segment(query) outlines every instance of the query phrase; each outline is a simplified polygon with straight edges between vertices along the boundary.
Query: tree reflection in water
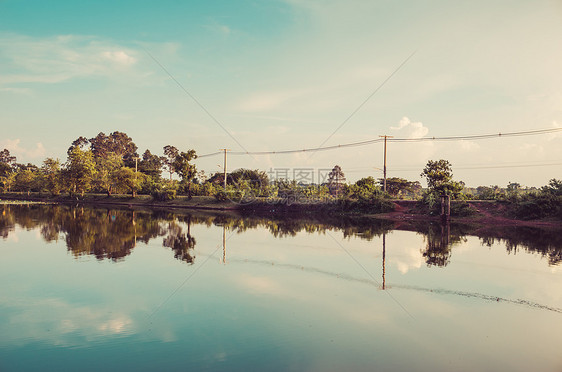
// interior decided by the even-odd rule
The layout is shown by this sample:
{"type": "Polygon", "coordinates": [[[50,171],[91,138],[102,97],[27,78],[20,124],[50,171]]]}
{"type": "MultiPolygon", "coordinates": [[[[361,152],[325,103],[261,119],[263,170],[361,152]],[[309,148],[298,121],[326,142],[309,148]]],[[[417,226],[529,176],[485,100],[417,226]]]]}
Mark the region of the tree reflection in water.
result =
{"type": "Polygon", "coordinates": [[[185,235],[181,226],[177,224],[176,220],[169,222],[167,231],[168,235],[163,239],[163,246],[171,248],[173,250],[175,258],[193,265],[195,257],[191,252],[195,246],[196,243],[195,238],[191,236],[191,218],[187,219],[188,230],[185,235]]]}
{"type": "Polygon", "coordinates": [[[427,229],[423,232],[425,242],[426,240],[427,245],[426,249],[422,251],[422,254],[425,258],[427,266],[438,266],[442,267],[447,265],[450,261],[451,253],[451,248],[455,245],[462,242],[466,242],[466,238],[464,236],[455,234],[455,232],[451,233],[451,228],[450,223],[433,224],[429,224],[427,229]]]}
{"type": "Polygon", "coordinates": [[[547,257],[550,266],[562,263],[562,235],[560,229],[551,230],[516,227],[493,228],[489,227],[477,227],[457,224],[421,223],[396,226],[393,222],[361,217],[348,218],[328,216],[314,219],[291,216],[287,218],[262,218],[250,216],[242,217],[228,214],[174,213],[163,210],[137,211],[128,209],[109,209],[52,205],[3,205],[0,217],[0,235],[5,239],[13,232],[16,226],[26,229],[40,229],[42,238],[49,242],[64,239],[68,249],[75,256],[92,255],[99,259],[119,260],[129,255],[138,242],[148,243],[152,239],[163,237],[162,246],[171,249],[176,259],[193,265],[195,259],[194,250],[197,241],[191,232],[191,224],[203,224],[207,226],[220,226],[235,233],[240,233],[249,229],[266,228],[274,237],[295,236],[298,232],[319,233],[339,230],[345,239],[352,236],[362,239],[371,240],[395,229],[415,231],[423,235],[427,246],[421,252],[428,266],[446,266],[451,260],[452,247],[466,240],[466,236],[473,235],[480,237],[482,244],[491,246],[497,241],[505,244],[508,253],[515,253],[522,249],[529,253],[538,253],[547,257]]]}

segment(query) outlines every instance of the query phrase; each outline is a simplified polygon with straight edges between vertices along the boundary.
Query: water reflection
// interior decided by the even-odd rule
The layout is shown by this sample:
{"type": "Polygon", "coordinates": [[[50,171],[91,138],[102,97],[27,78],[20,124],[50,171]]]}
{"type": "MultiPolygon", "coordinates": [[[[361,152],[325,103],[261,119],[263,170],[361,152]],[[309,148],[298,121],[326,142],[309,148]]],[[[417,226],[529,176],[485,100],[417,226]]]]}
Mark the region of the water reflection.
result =
{"type": "Polygon", "coordinates": [[[194,249],[197,242],[191,231],[192,225],[221,226],[223,230],[223,251],[222,262],[226,263],[226,230],[236,233],[241,233],[250,229],[265,228],[275,237],[293,236],[302,231],[310,233],[340,232],[344,238],[355,237],[367,240],[382,236],[383,290],[386,285],[385,274],[386,234],[394,229],[414,231],[424,236],[425,247],[420,253],[427,266],[444,267],[450,263],[453,247],[466,241],[468,235],[479,236],[483,245],[491,246],[497,241],[503,242],[509,254],[514,254],[522,250],[547,257],[549,265],[558,265],[562,260],[562,235],[559,230],[544,230],[524,227],[486,228],[446,223],[420,223],[398,226],[391,222],[364,218],[342,218],[328,217],[320,219],[305,219],[297,218],[271,219],[225,214],[206,214],[178,213],[162,210],[141,211],[126,209],[109,209],[48,205],[14,205],[4,204],[0,218],[0,235],[5,239],[13,232],[16,226],[26,229],[39,229],[43,239],[48,242],[64,239],[68,250],[76,256],[91,255],[99,259],[120,260],[129,255],[138,242],[147,243],[153,239],[162,237],[162,246],[171,249],[176,259],[193,265],[195,259],[194,249]]]}
{"type": "Polygon", "coordinates": [[[163,240],[163,246],[171,248],[174,253],[174,257],[179,260],[184,261],[193,265],[195,257],[192,252],[195,246],[196,242],[195,238],[191,236],[191,215],[187,219],[187,232],[184,234],[182,228],[175,219],[168,223],[167,235],[163,240]]]}

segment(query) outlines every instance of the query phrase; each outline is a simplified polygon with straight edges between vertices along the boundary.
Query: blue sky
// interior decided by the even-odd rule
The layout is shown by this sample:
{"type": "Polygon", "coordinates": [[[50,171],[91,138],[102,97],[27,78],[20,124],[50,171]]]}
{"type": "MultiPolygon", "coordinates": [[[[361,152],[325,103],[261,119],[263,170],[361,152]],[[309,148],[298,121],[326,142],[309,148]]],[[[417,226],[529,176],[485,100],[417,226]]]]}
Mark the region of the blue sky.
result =
{"type": "MultiPolygon", "coordinates": [[[[424,2],[300,0],[270,1],[119,1],[0,1],[0,148],[8,148],[22,162],[40,163],[46,156],[64,159],[67,147],[79,136],[93,137],[100,132],[124,131],[132,137],[142,153],[147,148],[160,155],[167,144],[205,154],[225,148],[238,150],[275,150],[316,147],[329,138],[326,145],[366,140],[385,134],[400,137],[465,135],[560,127],[562,123],[562,75],[560,71],[562,31],[562,4],[557,1],[522,1],[424,2]],[[333,136],[329,137],[411,54],[416,53],[333,136]],[[217,124],[149,55],[153,56],[221,125],[217,124]]],[[[455,178],[471,185],[505,185],[511,181],[530,186],[543,186],[551,177],[562,178],[562,135],[548,135],[494,140],[406,144],[390,143],[388,151],[388,175],[417,180],[426,160],[446,158],[452,162],[455,178]]],[[[350,181],[369,175],[381,177],[382,151],[381,144],[319,153],[270,156],[231,156],[228,168],[300,168],[327,169],[339,164],[350,181]]],[[[198,159],[197,166],[209,173],[217,170],[221,157],[198,159]]]]}

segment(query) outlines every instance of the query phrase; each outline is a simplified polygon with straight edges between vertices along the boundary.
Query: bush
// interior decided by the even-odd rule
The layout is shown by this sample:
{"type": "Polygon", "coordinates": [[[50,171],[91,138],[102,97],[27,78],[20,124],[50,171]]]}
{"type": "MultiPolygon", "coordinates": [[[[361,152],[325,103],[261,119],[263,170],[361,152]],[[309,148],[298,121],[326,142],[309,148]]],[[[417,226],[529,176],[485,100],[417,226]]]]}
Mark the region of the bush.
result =
{"type": "Polygon", "coordinates": [[[162,201],[167,201],[176,199],[177,195],[177,189],[168,188],[166,189],[152,191],[151,196],[155,199],[153,200],[162,201]]]}
{"type": "Polygon", "coordinates": [[[551,217],[562,219],[562,198],[551,194],[540,194],[538,195],[529,195],[522,201],[515,204],[515,213],[516,217],[527,220],[551,217]]]}

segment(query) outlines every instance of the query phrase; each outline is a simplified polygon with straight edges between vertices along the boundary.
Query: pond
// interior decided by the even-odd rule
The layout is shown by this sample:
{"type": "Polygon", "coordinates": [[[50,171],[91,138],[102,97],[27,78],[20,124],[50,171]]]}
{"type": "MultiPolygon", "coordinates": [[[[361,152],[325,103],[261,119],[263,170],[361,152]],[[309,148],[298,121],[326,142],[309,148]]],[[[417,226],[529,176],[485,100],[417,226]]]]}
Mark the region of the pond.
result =
{"type": "Polygon", "coordinates": [[[340,371],[499,371],[562,371],[562,314],[562,239],[559,231],[512,228],[498,229],[426,224],[398,227],[385,221],[328,219],[315,221],[293,218],[271,220],[220,214],[198,214],[43,205],[0,205],[0,371],[70,370],[111,370],[340,371]]]}

